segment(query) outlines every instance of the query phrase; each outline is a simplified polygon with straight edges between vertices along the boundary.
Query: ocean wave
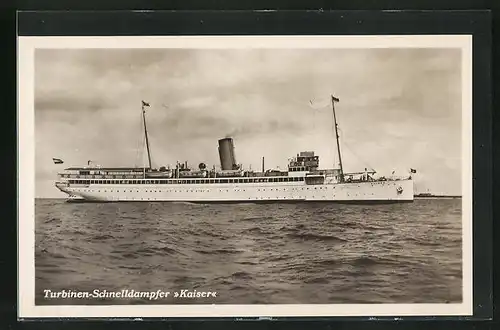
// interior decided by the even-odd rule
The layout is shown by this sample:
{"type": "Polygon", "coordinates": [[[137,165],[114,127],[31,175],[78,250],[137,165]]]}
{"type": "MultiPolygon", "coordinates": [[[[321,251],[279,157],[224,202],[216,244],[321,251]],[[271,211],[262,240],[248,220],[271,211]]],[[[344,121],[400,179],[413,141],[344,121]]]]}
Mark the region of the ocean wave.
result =
{"type": "Polygon", "coordinates": [[[273,217],[265,216],[257,216],[253,217],[244,217],[239,220],[242,221],[261,221],[270,220],[274,220],[274,218],[273,217]]]}
{"type": "Polygon", "coordinates": [[[293,238],[297,238],[307,240],[329,241],[347,242],[347,240],[333,235],[322,234],[306,232],[299,232],[295,233],[290,233],[286,235],[293,238]]]}
{"type": "Polygon", "coordinates": [[[228,249],[216,249],[214,250],[193,250],[196,252],[202,254],[214,255],[219,254],[236,254],[244,252],[245,251],[240,250],[228,249]]]}
{"type": "Polygon", "coordinates": [[[234,279],[243,279],[248,280],[253,279],[252,273],[251,275],[250,273],[243,271],[239,271],[234,273],[230,276],[234,279]]]}
{"type": "Polygon", "coordinates": [[[383,265],[387,266],[388,265],[396,265],[401,263],[398,260],[394,259],[387,258],[374,256],[360,256],[349,261],[348,263],[358,266],[368,266],[383,265]]]}

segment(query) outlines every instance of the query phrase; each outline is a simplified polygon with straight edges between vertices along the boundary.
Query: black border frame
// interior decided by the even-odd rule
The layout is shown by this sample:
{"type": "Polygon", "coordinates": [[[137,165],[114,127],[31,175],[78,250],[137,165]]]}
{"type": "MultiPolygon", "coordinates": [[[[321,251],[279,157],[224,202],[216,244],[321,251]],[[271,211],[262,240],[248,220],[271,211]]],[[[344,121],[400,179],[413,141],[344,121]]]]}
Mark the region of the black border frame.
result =
{"type": "MultiPolygon", "coordinates": [[[[56,12],[41,12],[27,11],[18,13],[18,36],[76,36],[91,35],[96,36],[167,35],[326,35],[330,34],[357,35],[378,35],[389,34],[396,35],[419,34],[473,34],[473,40],[473,219],[473,263],[474,315],[470,317],[458,317],[463,320],[486,320],[492,318],[492,230],[493,226],[492,207],[492,138],[491,39],[491,13],[487,11],[332,11],[316,10],[312,11],[186,11],[182,12],[167,11],[163,12],[147,11],[142,12],[116,11],[86,12],[82,11],[56,12]]],[[[276,318],[276,320],[345,320],[349,319],[368,320],[368,317],[300,318],[276,318]]],[[[398,318],[399,320],[428,319],[457,320],[457,317],[415,317],[398,318]]],[[[394,320],[394,317],[377,317],[376,320],[394,320]]],[[[188,318],[177,319],[170,318],[167,320],[193,320],[188,318]]],[[[207,318],[203,320],[221,320],[221,318],[207,318]]]]}

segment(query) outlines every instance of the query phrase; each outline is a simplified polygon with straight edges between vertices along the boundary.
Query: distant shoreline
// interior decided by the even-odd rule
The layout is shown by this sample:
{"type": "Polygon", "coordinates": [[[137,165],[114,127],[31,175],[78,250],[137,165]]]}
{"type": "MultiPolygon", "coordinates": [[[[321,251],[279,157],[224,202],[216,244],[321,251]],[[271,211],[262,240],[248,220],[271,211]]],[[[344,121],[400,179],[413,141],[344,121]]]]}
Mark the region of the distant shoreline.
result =
{"type": "Polygon", "coordinates": [[[413,198],[420,199],[427,199],[444,198],[462,198],[462,196],[458,195],[424,195],[418,194],[413,196],[415,197],[413,198]]]}

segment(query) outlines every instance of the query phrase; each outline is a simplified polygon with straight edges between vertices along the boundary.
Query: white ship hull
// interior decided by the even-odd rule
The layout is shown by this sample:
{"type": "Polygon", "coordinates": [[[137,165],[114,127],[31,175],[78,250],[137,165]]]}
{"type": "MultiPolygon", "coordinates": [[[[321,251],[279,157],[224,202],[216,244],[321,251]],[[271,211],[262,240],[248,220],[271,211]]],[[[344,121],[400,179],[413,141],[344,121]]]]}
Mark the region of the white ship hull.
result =
{"type": "Polygon", "coordinates": [[[69,200],[95,202],[148,201],[189,202],[200,202],[204,203],[217,202],[227,203],[234,202],[284,202],[303,201],[374,202],[412,202],[414,197],[413,182],[410,178],[405,180],[344,183],[338,183],[309,185],[302,182],[226,184],[170,184],[166,185],[150,184],[93,184],[69,185],[61,182],[56,184],[59,189],[69,195],[69,200]]]}

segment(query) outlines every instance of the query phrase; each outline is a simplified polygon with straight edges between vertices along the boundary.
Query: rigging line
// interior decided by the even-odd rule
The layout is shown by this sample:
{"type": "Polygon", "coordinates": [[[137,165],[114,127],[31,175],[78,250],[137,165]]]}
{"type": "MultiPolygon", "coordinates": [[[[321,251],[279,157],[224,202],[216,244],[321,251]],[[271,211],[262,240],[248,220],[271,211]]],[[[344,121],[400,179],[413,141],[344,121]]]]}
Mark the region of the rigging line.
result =
{"type": "Polygon", "coordinates": [[[343,139],[343,134],[342,130],[339,129],[340,135],[342,138],[343,145],[356,157],[358,161],[360,161],[363,165],[372,170],[375,171],[375,169],[367,162],[362,158],[346,143],[344,137],[343,139]]]}

